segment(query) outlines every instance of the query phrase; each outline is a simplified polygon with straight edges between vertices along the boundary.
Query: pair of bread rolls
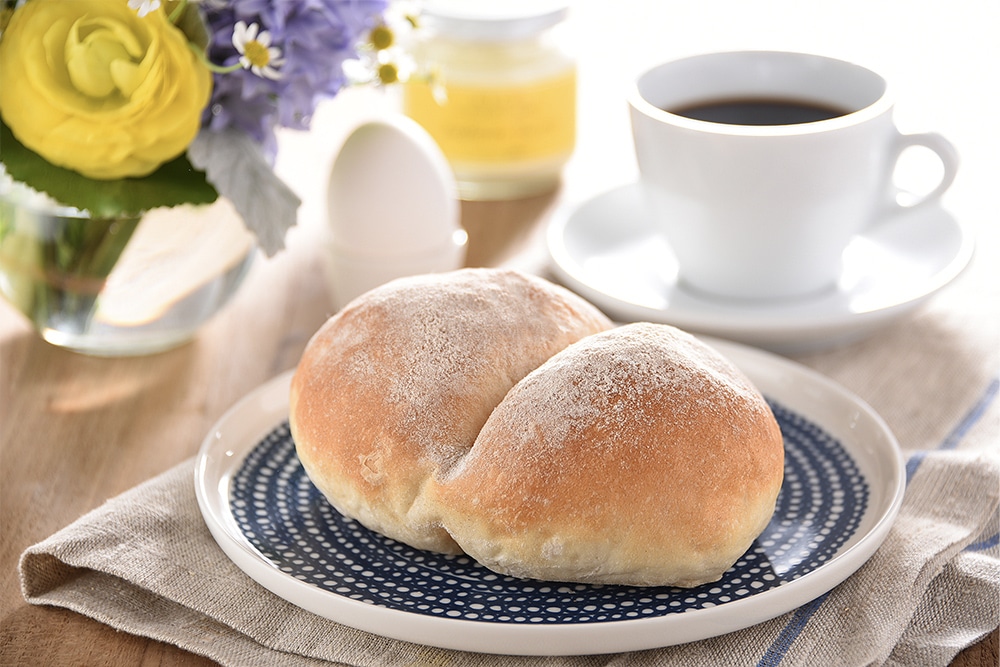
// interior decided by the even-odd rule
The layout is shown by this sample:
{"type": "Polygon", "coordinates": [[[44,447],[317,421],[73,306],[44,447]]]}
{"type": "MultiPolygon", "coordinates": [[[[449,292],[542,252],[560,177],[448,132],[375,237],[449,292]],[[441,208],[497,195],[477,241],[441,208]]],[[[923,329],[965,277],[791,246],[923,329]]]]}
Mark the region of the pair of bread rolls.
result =
{"type": "Polygon", "coordinates": [[[309,342],[292,380],[289,421],[299,458],[312,481],[339,511],[376,531],[417,548],[446,553],[465,553],[495,572],[526,578],[584,583],[693,586],[716,580],[742,555],[771,519],[784,470],[781,433],[766,403],[749,381],[724,358],[696,339],[668,325],[636,324],[616,327],[593,306],[561,287],[511,270],[467,269],[397,280],[361,296],[328,321],[309,342]]]}

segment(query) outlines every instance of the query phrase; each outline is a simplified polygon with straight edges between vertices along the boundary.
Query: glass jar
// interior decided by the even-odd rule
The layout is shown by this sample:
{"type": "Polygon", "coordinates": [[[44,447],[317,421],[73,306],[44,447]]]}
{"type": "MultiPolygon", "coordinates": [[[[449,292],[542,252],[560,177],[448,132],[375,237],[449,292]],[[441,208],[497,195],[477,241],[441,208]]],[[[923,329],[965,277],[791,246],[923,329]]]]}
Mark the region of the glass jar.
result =
{"type": "Polygon", "coordinates": [[[557,30],[567,16],[568,8],[564,2],[477,2],[473,0],[438,1],[425,4],[412,52],[418,74],[404,85],[403,101],[405,114],[419,122],[438,143],[454,172],[460,196],[464,199],[510,199],[552,190],[558,185],[562,169],[574,150],[576,135],[576,66],[557,30]]]}

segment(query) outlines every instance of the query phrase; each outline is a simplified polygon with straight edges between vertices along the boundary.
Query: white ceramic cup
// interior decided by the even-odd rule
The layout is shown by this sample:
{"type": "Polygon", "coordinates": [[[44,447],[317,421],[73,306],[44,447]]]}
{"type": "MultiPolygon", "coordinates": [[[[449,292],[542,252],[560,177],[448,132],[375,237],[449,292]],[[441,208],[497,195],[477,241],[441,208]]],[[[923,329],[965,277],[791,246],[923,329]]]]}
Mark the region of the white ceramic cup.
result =
{"type": "Polygon", "coordinates": [[[954,180],[958,163],[956,149],[938,133],[903,134],[894,126],[888,85],[881,76],[856,64],[810,54],[753,51],[705,54],[655,66],[638,77],[629,99],[636,155],[650,214],[677,256],[681,284],[708,295],[741,299],[778,299],[800,297],[834,287],[841,272],[842,254],[853,237],[897,213],[936,202],[954,180]],[[748,125],[697,120],[670,112],[702,102],[762,98],[795,100],[837,107],[845,113],[834,118],[798,124],[748,125]],[[937,154],[943,165],[943,177],[934,189],[906,208],[897,203],[893,174],[902,151],[911,146],[924,146],[937,154]]]}

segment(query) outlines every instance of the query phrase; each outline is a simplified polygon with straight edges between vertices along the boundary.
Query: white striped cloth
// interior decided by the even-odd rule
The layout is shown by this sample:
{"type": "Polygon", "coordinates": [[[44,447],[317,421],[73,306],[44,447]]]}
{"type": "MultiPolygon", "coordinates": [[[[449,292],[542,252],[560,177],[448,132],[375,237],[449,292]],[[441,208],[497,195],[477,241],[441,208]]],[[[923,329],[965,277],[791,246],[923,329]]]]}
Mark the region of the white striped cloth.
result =
{"type": "MultiPolygon", "coordinates": [[[[928,359],[928,375],[915,379],[895,393],[871,394],[874,403],[900,434],[907,458],[907,490],[903,506],[887,541],[857,573],[831,591],[787,614],[738,632],[698,642],[627,654],[569,657],[518,657],[464,653],[408,644],[350,629],[305,612],[263,590],[227,559],[205,528],[193,491],[191,461],[111,501],[23,554],[20,567],[24,594],[31,603],[67,607],[127,632],[167,641],[231,666],[351,665],[355,667],[433,665],[573,667],[671,665],[945,665],[961,650],[997,626],[1000,618],[1000,547],[998,543],[1000,464],[997,449],[999,383],[987,362],[938,376],[936,366],[949,366],[951,361],[928,359]]],[[[840,369],[841,379],[855,385],[893,383],[890,369],[907,354],[882,355],[885,343],[873,341],[804,359],[812,366],[829,371],[840,369]]]]}

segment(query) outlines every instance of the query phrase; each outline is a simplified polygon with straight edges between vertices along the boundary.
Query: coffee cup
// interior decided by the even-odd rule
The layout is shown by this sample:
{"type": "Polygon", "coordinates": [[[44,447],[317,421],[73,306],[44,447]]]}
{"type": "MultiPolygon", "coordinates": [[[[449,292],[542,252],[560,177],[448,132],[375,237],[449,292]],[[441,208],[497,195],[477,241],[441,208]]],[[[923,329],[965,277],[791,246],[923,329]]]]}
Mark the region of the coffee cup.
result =
{"type": "Polygon", "coordinates": [[[902,134],[892,120],[893,103],[886,80],[869,69],[837,59],[802,53],[753,51],[704,54],[656,65],[638,77],[628,99],[640,179],[651,222],[662,232],[678,259],[680,284],[699,293],[722,298],[771,300],[803,297],[834,288],[841,273],[843,252],[853,238],[876,225],[915,208],[935,204],[955,178],[959,159],[953,146],[938,133],[902,134]],[[893,174],[904,149],[920,145],[936,153],[944,167],[936,187],[906,206],[899,204],[893,174]]]}

